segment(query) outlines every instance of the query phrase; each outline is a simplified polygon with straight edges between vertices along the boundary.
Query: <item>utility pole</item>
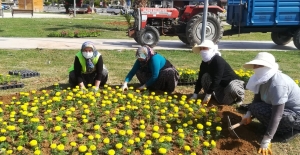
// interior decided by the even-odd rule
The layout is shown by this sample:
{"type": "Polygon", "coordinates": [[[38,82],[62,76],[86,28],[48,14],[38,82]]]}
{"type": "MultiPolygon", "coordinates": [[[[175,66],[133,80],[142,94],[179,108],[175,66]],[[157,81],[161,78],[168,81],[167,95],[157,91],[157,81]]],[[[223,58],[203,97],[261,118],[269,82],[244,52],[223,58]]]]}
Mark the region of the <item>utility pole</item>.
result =
{"type": "Polygon", "coordinates": [[[202,27],[201,32],[202,30],[201,35],[201,43],[205,40],[206,32],[207,19],[208,7],[208,0],[204,0],[204,4],[203,15],[202,23],[202,27]]]}
{"type": "Polygon", "coordinates": [[[76,17],[76,0],[74,0],[74,4],[73,7],[74,5],[73,13],[73,17],[76,17]]]}

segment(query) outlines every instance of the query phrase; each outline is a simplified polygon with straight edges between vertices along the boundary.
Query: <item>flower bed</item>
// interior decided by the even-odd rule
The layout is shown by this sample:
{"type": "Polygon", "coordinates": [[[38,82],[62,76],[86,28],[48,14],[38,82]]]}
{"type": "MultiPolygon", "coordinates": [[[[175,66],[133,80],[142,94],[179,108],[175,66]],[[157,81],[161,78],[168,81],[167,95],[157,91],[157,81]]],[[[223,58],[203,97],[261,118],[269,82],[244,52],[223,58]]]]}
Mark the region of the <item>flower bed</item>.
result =
{"type": "Polygon", "coordinates": [[[124,95],[118,87],[114,88],[106,86],[99,92],[93,92],[91,87],[83,93],[80,89],[71,89],[61,90],[56,83],[54,90],[48,91],[44,90],[40,92],[35,91],[25,92],[20,92],[19,96],[13,97],[10,102],[6,103],[0,102],[0,122],[2,123],[0,141],[0,148],[8,154],[66,154],[67,152],[71,154],[138,154],[172,154],[176,153],[189,154],[206,154],[216,146],[216,141],[219,137],[221,132],[221,118],[217,116],[218,109],[215,107],[210,107],[201,104],[201,100],[186,102],[186,96],[169,95],[166,93],[159,95],[147,91],[141,92],[137,90],[135,91],[131,87],[124,95]]]}

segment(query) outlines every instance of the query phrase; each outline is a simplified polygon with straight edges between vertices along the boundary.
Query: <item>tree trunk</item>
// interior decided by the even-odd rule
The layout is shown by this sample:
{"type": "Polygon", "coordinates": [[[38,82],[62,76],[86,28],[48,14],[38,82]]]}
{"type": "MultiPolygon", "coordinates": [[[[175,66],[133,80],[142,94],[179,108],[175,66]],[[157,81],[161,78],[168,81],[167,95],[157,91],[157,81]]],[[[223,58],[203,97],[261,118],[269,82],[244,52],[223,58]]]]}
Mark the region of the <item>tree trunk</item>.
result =
{"type": "Polygon", "coordinates": [[[135,0],[134,5],[135,8],[146,7],[147,5],[148,0],[135,0]]]}

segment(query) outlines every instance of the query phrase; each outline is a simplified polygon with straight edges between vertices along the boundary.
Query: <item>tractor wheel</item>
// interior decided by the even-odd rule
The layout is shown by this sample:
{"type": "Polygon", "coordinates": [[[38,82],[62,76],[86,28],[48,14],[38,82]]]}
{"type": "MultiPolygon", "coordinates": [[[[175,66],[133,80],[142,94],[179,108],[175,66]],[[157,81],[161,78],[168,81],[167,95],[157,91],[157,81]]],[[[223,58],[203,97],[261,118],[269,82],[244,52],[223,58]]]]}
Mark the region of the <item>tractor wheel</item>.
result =
{"type": "Polygon", "coordinates": [[[299,51],[300,49],[300,29],[299,29],[294,33],[293,40],[294,44],[299,51]]]}
{"type": "Polygon", "coordinates": [[[278,45],[285,45],[292,41],[292,36],[287,35],[285,35],[289,33],[282,33],[276,32],[272,32],[271,34],[271,38],[274,43],[278,45]]]}
{"type": "Polygon", "coordinates": [[[178,36],[178,37],[181,41],[187,45],[191,44],[189,43],[186,36],[178,36]]]}
{"type": "MultiPolygon", "coordinates": [[[[222,37],[223,35],[224,29],[223,31],[223,26],[220,19],[216,14],[209,12],[208,11],[207,18],[206,34],[205,38],[209,40],[212,40],[216,45],[222,37]]],[[[196,44],[200,44],[201,42],[201,33],[202,25],[203,13],[199,13],[191,18],[188,22],[187,24],[186,31],[187,40],[190,42],[190,46],[192,46],[196,44]]]]}
{"type": "Polygon", "coordinates": [[[157,29],[151,26],[147,26],[143,29],[142,29],[138,32],[137,39],[139,44],[144,45],[149,45],[147,46],[152,47],[156,46],[159,41],[159,37],[160,35],[157,29]]]}

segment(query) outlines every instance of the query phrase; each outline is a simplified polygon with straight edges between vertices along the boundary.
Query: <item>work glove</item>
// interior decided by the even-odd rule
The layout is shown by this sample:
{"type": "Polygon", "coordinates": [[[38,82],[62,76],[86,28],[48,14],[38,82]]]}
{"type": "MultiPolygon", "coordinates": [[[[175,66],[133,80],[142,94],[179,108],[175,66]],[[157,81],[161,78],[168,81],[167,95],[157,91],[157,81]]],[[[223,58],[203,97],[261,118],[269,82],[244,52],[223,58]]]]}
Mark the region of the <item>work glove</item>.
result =
{"type": "Polygon", "coordinates": [[[121,88],[122,90],[123,91],[128,90],[127,82],[124,82],[124,83],[121,88]]]}
{"type": "Polygon", "coordinates": [[[211,94],[206,94],[202,102],[202,104],[208,104],[211,98],[211,94]]]}
{"type": "Polygon", "coordinates": [[[244,115],[242,119],[242,123],[245,125],[249,124],[251,121],[251,112],[249,111],[247,111],[245,115],[244,115]]]}
{"type": "Polygon", "coordinates": [[[195,99],[196,100],[198,96],[199,95],[195,93],[187,100],[190,100],[195,99]]]}
{"type": "Polygon", "coordinates": [[[98,92],[99,88],[100,87],[95,87],[94,90],[94,92],[98,92]]]}
{"type": "Polygon", "coordinates": [[[143,85],[137,88],[139,90],[144,90],[146,88],[146,84],[143,85]]]}
{"type": "Polygon", "coordinates": [[[87,90],[85,86],[83,86],[80,88],[83,93],[87,93],[87,90]]]}
{"type": "Polygon", "coordinates": [[[268,155],[272,155],[271,146],[271,139],[265,136],[264,137],[260,145],[260,147],[258,151],[259,154],[268,155]]]}

